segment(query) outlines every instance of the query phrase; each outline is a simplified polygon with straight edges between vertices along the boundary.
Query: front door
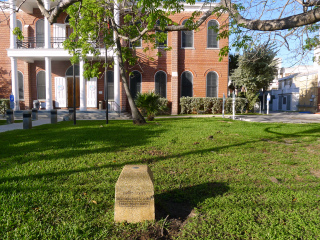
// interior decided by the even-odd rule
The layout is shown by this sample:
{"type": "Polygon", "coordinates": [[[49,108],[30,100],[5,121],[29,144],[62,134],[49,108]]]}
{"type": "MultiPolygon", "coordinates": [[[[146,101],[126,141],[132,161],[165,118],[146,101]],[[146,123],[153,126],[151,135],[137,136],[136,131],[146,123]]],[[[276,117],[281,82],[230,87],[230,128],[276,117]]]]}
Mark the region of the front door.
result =
{"type": "MultiPolygon", "coordinates": [[[[73,108],[73,77],[67,77],[68,91],[68,106],[69,108],[73,108]]],[[[77,77],[75,78],[76,82],[76,106],[77,108],[80,107],[80,94],[79,81],[79,77],[77,77]]]]}

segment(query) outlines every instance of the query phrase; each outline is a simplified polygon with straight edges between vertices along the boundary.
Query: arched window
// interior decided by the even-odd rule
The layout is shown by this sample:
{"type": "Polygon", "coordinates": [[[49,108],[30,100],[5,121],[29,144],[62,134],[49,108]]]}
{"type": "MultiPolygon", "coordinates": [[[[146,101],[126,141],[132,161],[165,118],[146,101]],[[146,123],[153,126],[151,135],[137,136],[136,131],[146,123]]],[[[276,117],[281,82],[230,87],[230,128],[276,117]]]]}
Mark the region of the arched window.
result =
{"type": "Polygon", "coordinates": [[[40,71],[39,73],[38,71],[37,78],[37,93],[38,99],[46,99],[46,88],[45,75],[45,71],[40,71]]]}
{"type": "Polygon", "coordinates": [[[218,93],[218,76],[216,72],[212,72],[212,71],[207,74],[206,89],[206,96],[209,97],[217,97],[218,93]]]}
{"type": "Polygon", "coordinates": [[[166,98],[167,79],[167,76],[165,72],[163,71],[158,71],[155,75],[155,93],[159,94],[160,96],[161,97],[166,98]]]}
{"type": "Polygon", "coordinates": [[[36,47],[44,47],[44,21],[45,20],[41,19],[36,22],[36,47]]]}
{"type": "Polygon", "coordinates": [[[192,97],[193,95],[193,76],[191,72],[187,71],[186,71],[182,73],[181,80],[181,96],[184,97],[184,96],[187,97],[187,96],[192,97]]]}
{"type": "Polygon", "coordinates": [[[133,71],[130,75],[130,92],[133,98],[135,98],[138,92],[141,92],[141,84],[142,78],[141,73],[137,71],[133,71]]]}
{"type": "Polygon", "coordinates": [[[19,94],[19,98],[20,100],[24,99],[24,82],[23,75],[19,70],[18,73],[18,82],[19,94]]]}
{"type": "MultiPolygon", "coordinates": [[[[18,27],[22,33],[22,24],[20,20],[16,20],[16,27],[18,27]]],[[[22,47],[22,41],[17,39],[17,47],[20,48],[22,47]]]]}
{"type": "MultiPolygon", "coordinates": [[[[107,71],[107,75],[108,87],[108,100],[114,100],[114,72],[112,71],[107,71]]],[[[104,90],[105,94],[104,98],[106,101],[107,95],[106,97],[107,88],[106,90],[106,85],[105,83],[105,88],[104,90]]]]}
{"type": "Polygon", "coordinates": [[[210,48],[218,48],[218,41],[217,37],[218,35],[216,31],[215,31],[219,26],[218,22],[215,20],[211,20],[208,22],[207,29],[207,47],[210,48]]]}
{"type": "Polygon", "coordinates": [[[17,19],[16,22],[16,27],[18,27],[22,32],[22,25],[21,21],[17,19]]]}
{"type": "MultiPolygon", "coordinates": [[[[66,76],[73,76],[73,65],[69,67],[66,72],[66,76]]],[[[75,69],[75,76],[79,76],[79,65],[74,65],[75,69]]]]}
{"type": "MultiPolygon", "coordinates": [[[[181,46],[183,48],[193,48],[193,31],[182,31],[181,33],[181,37],[182,41],[181,46]]],[[[186,25],[185,24],[187,21],[188,20],[184,20],[182,23],[182,25],[186,25]]]]}

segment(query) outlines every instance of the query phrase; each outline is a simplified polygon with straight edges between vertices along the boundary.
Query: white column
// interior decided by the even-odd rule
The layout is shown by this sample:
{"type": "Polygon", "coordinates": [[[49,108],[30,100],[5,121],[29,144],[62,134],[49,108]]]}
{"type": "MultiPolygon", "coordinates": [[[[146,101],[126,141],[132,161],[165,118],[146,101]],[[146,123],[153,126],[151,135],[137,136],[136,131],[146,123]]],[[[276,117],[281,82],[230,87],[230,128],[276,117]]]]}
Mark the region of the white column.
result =
{"type": "MultiPolygon", "coordinates": [[[[114,100],[120,107],[120,73],[118,57],[118,53],[115,53],[114,56],[114,100]]],[[[117,1],[115,1],[114,13],[115,23],[118,25],[120,25],[120,12],[117,1]]],[[[115,33],[114,35],[114,40],[115,38],[115,33]]]]}
{"type": "Polygon", "coordinates": [[[10,49],[14,49],[17,48],[16,41],[16,37],[13,33],[13,31],[16,26],[16,11],[15,13],[16,7],[16,0],[10,0],[9,4],[10,4],[11,13],[10,20],[10,49]]]}
{"type": "Polygon", "coordinates": [[[86,88],[86,79],[84,77],[84,61],[82,60],[80,60],[79,68],[80,82],[80,111],[86,111],[87,109],[86,88]]]}
{"type": "Polygon", "coordinates": [[[20,110],[19,101],[19,89],[18,82],[17,65],[17,59],[15,57],[11,57],[11,74],[12,88],[12,92],[14,96],[14,111],[20,110]]]}
{"type": "Polygon", "coordinates": [[[45,57],[45,74],[46,92],[46,110],[51,110],[53,109],[52,100],[52,88],[51,71],[51,58],[49,57],[45,57]]]}
{"type": "MultiPolygon", "coordinates": [[[[44,40],[44,47],[47,48],[51,48],[51,37],[50,24],[46,17],[44,19],[44,32],[45,30],[44,35],[45,33],[44,40]]],[[[48,10],[50,9],[50,0],[46,0],[44,1],[44,5],[47,11],[48,10]]]]}

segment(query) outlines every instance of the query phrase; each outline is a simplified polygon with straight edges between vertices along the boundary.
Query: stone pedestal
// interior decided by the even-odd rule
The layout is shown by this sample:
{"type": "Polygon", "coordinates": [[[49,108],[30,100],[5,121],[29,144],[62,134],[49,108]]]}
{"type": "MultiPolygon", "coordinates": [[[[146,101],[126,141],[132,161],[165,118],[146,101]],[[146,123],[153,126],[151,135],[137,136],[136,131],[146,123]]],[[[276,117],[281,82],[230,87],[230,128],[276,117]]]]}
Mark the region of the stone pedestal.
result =
{"type": "Polygon", "coordinates": [[[6,110],[7,118],[7,123],[10,124],[14,123],[14,117],[13,110],[12,109],[8,109],[6,110]]]}
{"type": "Polygon", "coordinates": [[[115,187],[115,213],[114,218],[115,222],[119,222],[126,221],[132,223],[141,222],[147,220],[154,220],[155,218],[154,192],[153,175],[150,169],[147,165],[125,165],[119,177],[115,187]]]}
{"type": "Polygon", "coordinates": [[[32,124],[31,115],[31,111],[24,111],[23,114],[23,129],[32,129],[32,124]]]}
{"type": "Polygon", "coordinates": [[[32,120],[38,120],[38,109],[34,108],[32,110],[32,120]]]}
{"type": "Polygon", "coordinates": [[[53,124],[57,123],[57,110],[55,109],[53,109],[49,112],[51,112],[51,124],[53,124]]]}

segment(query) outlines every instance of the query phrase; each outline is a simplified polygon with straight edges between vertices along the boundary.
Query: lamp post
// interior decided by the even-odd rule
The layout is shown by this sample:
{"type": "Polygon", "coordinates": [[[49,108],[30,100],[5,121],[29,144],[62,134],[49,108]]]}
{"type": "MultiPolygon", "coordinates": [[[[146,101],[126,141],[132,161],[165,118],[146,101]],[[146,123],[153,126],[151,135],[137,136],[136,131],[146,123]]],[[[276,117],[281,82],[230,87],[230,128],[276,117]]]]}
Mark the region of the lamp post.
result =
{"type": "Polygon", "coordinates": [[[233,101],[232,99],[233,106],[232,104],[233,108],[233,120],[235,120],[235,94],[233,90],[233,101]]]}
{"type": "Polygon", "coordinates": [[[107,69],[107,48],[105,43],[105,76],[106,92],[106,124],[108,124],[108,84],[107,69]]]}
{"type": "Polygon", "coordinates": [[[75,73],[75,65],[73,62],[73,115],[74,125],[76,125],[76,88],[75,73]]]}
{"type": "Polygon", "coordinates": [[[267,115],[269,115],[269,103],[271,99],[270,94],[271,93],[268,93],[267,98],[267,115]]]}
{"type": "Polygon", "coordinates": [[[224,118],[224,114],[225,102],[225,95],[223,92],[223,101],[222,114],[223,119],[224,118]]]}

